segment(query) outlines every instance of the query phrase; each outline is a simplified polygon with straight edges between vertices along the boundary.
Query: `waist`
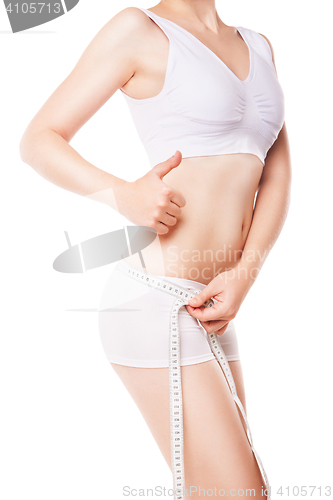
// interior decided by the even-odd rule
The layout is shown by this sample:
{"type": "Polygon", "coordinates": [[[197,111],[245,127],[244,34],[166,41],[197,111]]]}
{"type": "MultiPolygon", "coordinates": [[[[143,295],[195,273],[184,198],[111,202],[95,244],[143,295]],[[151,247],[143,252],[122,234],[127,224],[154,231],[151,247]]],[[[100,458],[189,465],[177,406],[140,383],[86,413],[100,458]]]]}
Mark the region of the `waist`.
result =
{"type": "Polygon", "coordinates": [[[233,268],[241,257],[243,248],[243,243],[233,246],[224,242],[214,247],[206,248],[199,240],[196,245],[191,244],[185,239],[180,244],[180,238],[178,238],[178,244],[167,243],[158,237],[149,247],[143,249],[141,259],[138,254],[125,258],[124,261],[137,269],[142,270],[161,278],[171,279],[176,283],[180,285],[184,284],[189,287],[195,284],[196,288],[199,285],[206,286],[214,277],[228,269],[233,268]]]}
{"type": "Polygon", "coordinates": [[[185,300],[192,298],[197,293],[203,289],[205,285],[197,281],[186,279],[162,276],[151,273],[130,264],[126,260],[122,259],[116,263],[116,269],[136,280],[146,285],[160,290],[164,292],[181,298],[185,300]]]}
{"type": "MultiPolygon", "coordinates": [[[[143,251],[147,271],[154,274],[198,281],[206,285],[219,273],[236,265],[240,257],[252,222],[254,198],[262,172],[262,164],[255,155],[241,154],[223,156],[187,158],[183,159],[179,165],[164,176],[163,181],[168,185],[178,190],[185,198],[186,204],[182,209],[182,213],[174,226],[169,226],[169,232],[158,236],[154,242],[143,251]]],[[[140,266],[141,262],[136,258],[136,265],[140,266]]]]}

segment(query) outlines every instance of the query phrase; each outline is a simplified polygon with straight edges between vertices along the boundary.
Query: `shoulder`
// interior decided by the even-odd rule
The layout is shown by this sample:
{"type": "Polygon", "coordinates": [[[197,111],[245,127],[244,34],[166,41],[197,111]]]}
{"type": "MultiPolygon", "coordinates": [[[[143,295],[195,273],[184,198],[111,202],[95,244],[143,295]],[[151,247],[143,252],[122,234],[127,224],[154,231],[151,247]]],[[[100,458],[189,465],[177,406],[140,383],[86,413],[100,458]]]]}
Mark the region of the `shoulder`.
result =
{"type": "Polygon", "coordinates": [[[113,47],[116,42],[117,47],[122,47],[122,50],[130,50],[137,55],[144,52],[156,43],[156,31],[161,31],[152,20],[149,15],[139,8],[130,6],[123,9],[115,14],[103,27],[101,31],[113,42],[113,47]]]}
{"type": "Polygon", "coordinates": [[[117,40],[122,43],[128,40],[133,40],[136,35],[143,37],[149,28],[150,19],[141,9],[134,7],[127,7],[117,13],[105,23],[98,34],[107,39],[108,37],[113,40],[117,40]]]}
{"type": "Polygon", "coordinates": [[[129,7],[117,12],[114,16],[108,19],[95,36],[90,45],[95,52],[97,56],[105,56],[109,57],[111,53],[113,58],[120,59],[124,62],[129,61],[136,62],[138,53],[146,49],[150,42],[152,30],[150,18],[141,9],[134,7],[129,7]]]}
{"type": "Polygon", "coordinates": [[[123,30],[127,33],[134,30],[144,30],[152,24],[150,19],[148,15],[140,9],[136,7],[128,7],[123,9],[117,13],[111,18],[107,24],[118,27],[119,29],[123,30]]]}
{"type": "Polygon", "coordinates": [[[272,58],[272,60],[275,67],[275,62],[274,53],[273,49],[272,44],[268,38],[264,35],[260,33],[257,33],[264,38],[269,46],[272,58]]]}
{"type": "Polygon", "coordinates": [[[259,54],[266,59],[269,63],[273,65],[276,71],[274,53],[272,44],[268,38],[268,37],[254,30],[249,28],[245,28],[247,34],[250,39],[252,44],[259,54]]]}

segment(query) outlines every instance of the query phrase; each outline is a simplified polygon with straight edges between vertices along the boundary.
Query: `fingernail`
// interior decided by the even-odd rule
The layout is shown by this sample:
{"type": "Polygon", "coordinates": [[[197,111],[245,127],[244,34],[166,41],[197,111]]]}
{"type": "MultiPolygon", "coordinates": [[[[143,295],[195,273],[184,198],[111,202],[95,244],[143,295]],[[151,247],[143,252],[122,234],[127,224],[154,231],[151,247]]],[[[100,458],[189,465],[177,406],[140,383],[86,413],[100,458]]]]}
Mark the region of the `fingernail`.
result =
{"type": "Polygon", "coordinates": [[[192,305],[198,304],[197,303],[197,299],[193,298],[189,300],[189,304],[192,305]]]}

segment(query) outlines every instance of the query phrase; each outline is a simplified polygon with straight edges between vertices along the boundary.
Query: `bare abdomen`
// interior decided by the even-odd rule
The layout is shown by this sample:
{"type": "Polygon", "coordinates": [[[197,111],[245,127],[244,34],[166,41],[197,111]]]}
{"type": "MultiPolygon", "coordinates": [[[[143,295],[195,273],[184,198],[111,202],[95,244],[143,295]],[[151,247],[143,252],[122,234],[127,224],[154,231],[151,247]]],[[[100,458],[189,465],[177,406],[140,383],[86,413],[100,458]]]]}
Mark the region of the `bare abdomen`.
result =
{"type": "MultiPolygon", "coordinates": [[[[180,191],[186,199],[186,204],[175,226],[170,227],[167,234],[158,236],[154,242],[142,252],[147,271],[157,275],[184,278],[207,284],[219,273],[235,265],[239,259],[252,221],[254,199],[262,171],[262,162],[253,154],[233,154],[219,156],[186,158],[175,168],[164,177],[164,182],[180,191]]],[[[142,268],[138,255],[125,259],[136,267],[142,268]]]]}

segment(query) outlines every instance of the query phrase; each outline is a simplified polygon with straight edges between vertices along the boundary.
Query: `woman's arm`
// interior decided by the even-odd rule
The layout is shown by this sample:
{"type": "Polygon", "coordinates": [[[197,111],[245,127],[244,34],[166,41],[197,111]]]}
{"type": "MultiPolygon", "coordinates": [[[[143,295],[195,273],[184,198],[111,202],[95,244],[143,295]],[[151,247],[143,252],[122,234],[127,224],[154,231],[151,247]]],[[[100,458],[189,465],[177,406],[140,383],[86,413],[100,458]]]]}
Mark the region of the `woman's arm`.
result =
{"type": "Polygon", "coordinates": [[[241,258],[238,263],[239,272],[242,272],[251,285],[259,273],[269,253],[281,232],[287,216],[290,202],[291,174],[291,164],[289,144],[285,122],[277,139],[269,151],[265,164],[258,188],[255,206],[251,225],[242,254],[241,258]]]}
{"type": "Polygon", "coordinates": [[[213,332],[223,334],[230,320],[235,317],[243,301],[258,275],[269,253],[280,234],[286,218],[290,202],[291,172],[291,164],[286,127],[284,123],[277,139],[268,154],[259,186],[251,225],[243,251],[242,256],[235,267],[216,276],[194,299],[190,300],[187,309],[192,316],[200,320],[208,333],[213,332]],[[211,308],[199,309],[202,304],[211,297],[215,298],[218,302],[211,308]]]}
{"type": "Polygon", "coordinates": [[[186,201],[180,192],[164,183],[163,176],[181,163],[180,152],[155,167],[144,176],[133,182],[128,182],[91,164],[68,144],[77,132],[117,90],[123,86],[140,68],[143,55],[148,53],[155,39],[151,20],[141,10],[134,7],[128,7],[121,11],[105,24],[86,49],[70,74],[52,94],[29,124],[20,142],[21,159],[47,180],[62,188],[106,204],[119,212],[134,224],[152,227],[159,235],[169,232],[169,226],[174,226],[186,201]]]}
{"type": "Polygon", "coordinates": [[[258,275],[269,253],[276,241],[283,227],[287,214],[290,202],[291,174],[291,161],[289,144],[285,122],[279,134],[267,155],[265,164],[258,188],[255,206],[251,226],[240,259],[235,267],[215,277],[186,307],[190,314],[201,321],[208,333],[213,332],[223,334],[230,320],[235,317],[243,301],[258,275]],[[212,308],[198,309],[210,297],[216,298],[217,302],[212,308]]]}
{"type": "MultiPolygon", "coordinates": [[[[269,150],[265,162],[265,166],[259,184],[251,227],[239,263],[239,269],[244,271],[248,276],[250,284],[255,280],[267,257],[282,230],[289,209],[290,199],[291,177],[292,176],[290,150],[287,132],[285,122],[277,139],[269,150]]],[[[265,35],[259,34],[265,38],[270,47],[275,70],[277,73],[273,48],[269,39],[265,35]]]]}
{"type": "Polygon", "coordinates": [[[127,82],[136,70],[135,44],[139,45],[145,43],[142,34],[142,22],[135,9],[127,8],[117,14],[105,24],[86,49],[69,75],[52,94],[28,125],[20,142],[21,159],[47,180],[65,189],[81,195],[88,195],[110,187],[116,191],[123,185],[124,181],[96,167],[87,161],[68,144],[77,132],[117,90],[127,82]]]}

